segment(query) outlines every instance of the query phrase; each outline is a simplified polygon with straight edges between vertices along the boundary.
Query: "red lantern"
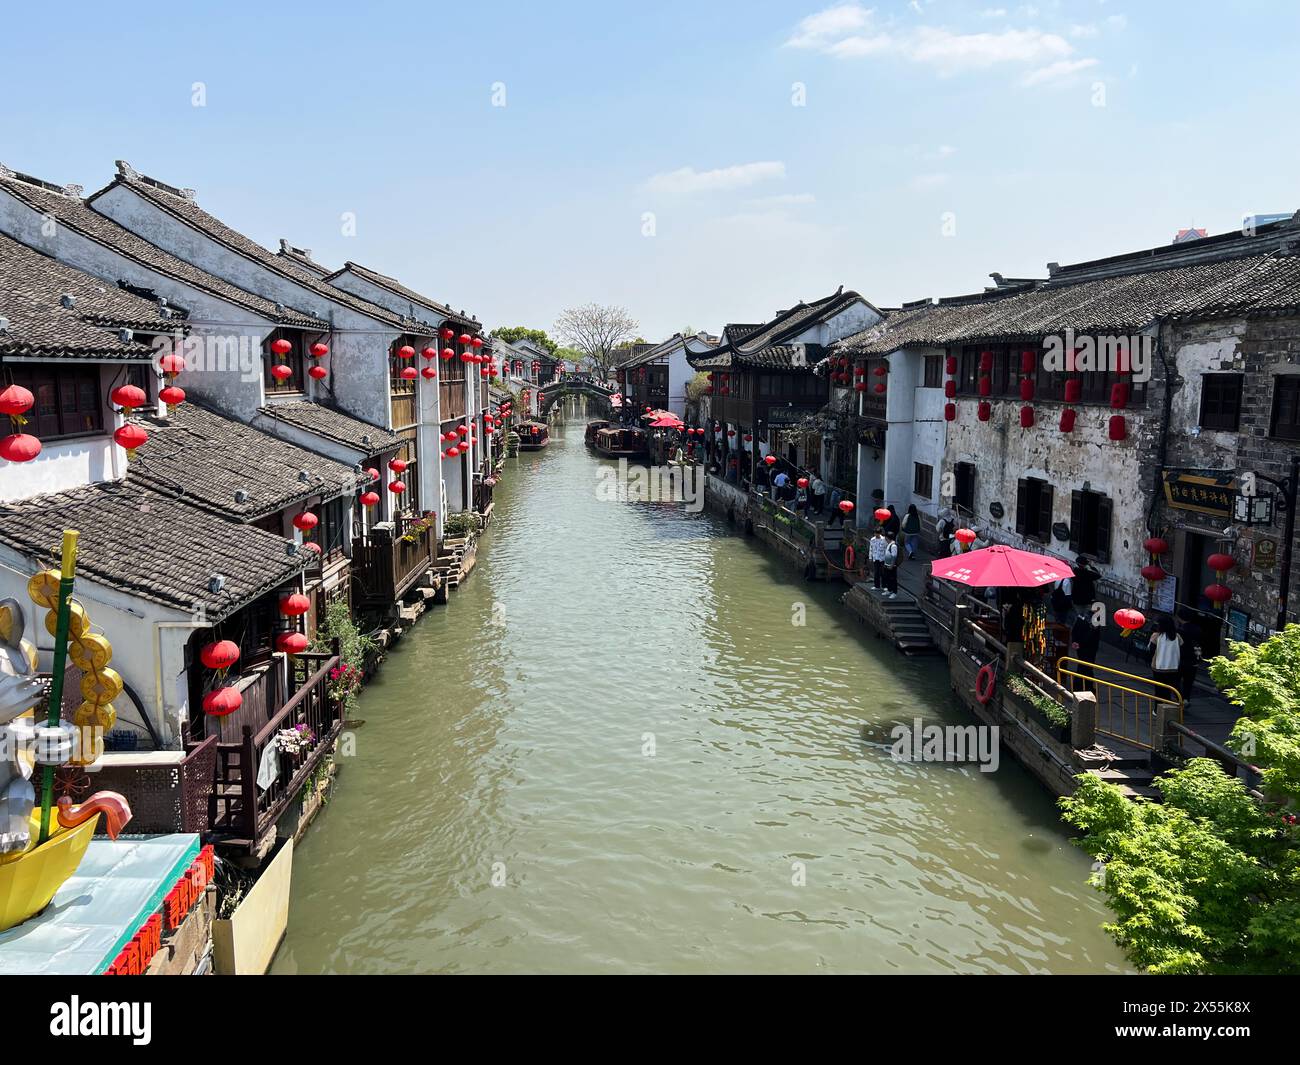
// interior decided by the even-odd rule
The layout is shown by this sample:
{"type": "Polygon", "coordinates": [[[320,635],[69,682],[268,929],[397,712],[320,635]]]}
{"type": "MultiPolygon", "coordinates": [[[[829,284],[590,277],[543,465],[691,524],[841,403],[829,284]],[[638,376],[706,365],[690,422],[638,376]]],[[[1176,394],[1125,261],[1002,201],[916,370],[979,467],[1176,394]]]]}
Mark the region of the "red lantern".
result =
{"type": "Polygon", "coordinates": [[[144,405],[147,401],[147,394],[136,385],[127,384],[115,388],[110,395],[111,402],[118,407],[128,412],[144,405]]]}
{"type": "Polygon", "coordinates": [[[1064,401],[1067,403],[1077,403],[1081,400],[1082,386],[1082,381],[1078,378],[1069,378],[1065,381],[1064,392],[1064,401]]]}
{"type": "Polygon", "coordinates": [[[127,451],[128,458],[133,458],[136,450],[148,440],[148,434],[138,426],[131,424],[126,424],[116,430],[113,436],[116,443],[127,451]]]}
{"type": "Polygon", "coordinates": [[[1131,608],[1122,608],[1114,612],[1114,620],[1122,628],[1122,637],[1129,637],[1133,632],[1142,628],[1146,621],[1145,616],[1138,610],[1131,608]]]}
{"type": "Polygon", "coordinates": [[[289,354],[292,350],[292,346],[291,342],[282,338],[274,340],[270,346],[273,353],[281,356],[289,354]]]}
{"type": "Polygon", "coordinates": [[[982,397],[987,397],[991,396],[992,383],[990,377],[986,375],[981,375],[978,381],[978,394],[982,397]]]}
{"type": "Polygon", "coordinates": [[[239,709],[242,704],[242,696],[238,690],[232,687],[225,687],[206,693],[202,700],[202,709],[207,715],[215,717],[227,716],[239,709]]]}
{"type": "Polygon", "coordinates": [[[408,345],[404,345],[398,349],[398,356],[403,359],[409,359],[414,357],[416,353],[414,347],[408,345]]]}
{"type": "Polygon", "coordinates": [[[438,358],[438,352],[436,348],[427,346],[422,349],[421,354],[424,359],[431,360],[438,358]]]}
{"type": "Polygon", "coordinates": [[[946,373],[950,376],[956,375],[958,368],[958,361],[956,356],[947,356],[945,363],[945,367],[946,373]]]}
{"type": "Polygon", "coordinates": [[[464,437],[469,431],[469,427],[463,424],[456,427],[456,432],[459,436],[464,437]]]}
{"type": "Polygon", "coordinates": [[[318,365],[314,365],[308,368],[308,374],[312,379],[321,380],[328,376],[328,372],[325,367],[318,365]]]}
{"type": "Polygon", "coordinates": [[[406,491],[406,486],[401,480],[394,480],[388,484],[388,490],[395,495],[399,495],[406,491]]]}
{"type": "Polygon", "coordinates": [[[876,509],[873,513],[874,518],[882,524],[887,521],[893,516],[887,508],[882,507],[876,509]]]}
{"type": "Polygon", "coordinates": [[[878,394],[882,394],[886,392],[886,385],[882,382],[878,383],[874,386],[874,392],[878,394]]]}
{"type": "Polygon", "coordinates": [[[311,356],[318,359],[323,357],[328,354],[329,350],[327,345],[320,342],[313,343],[309,350],[311,356]]]}
{"type": "Polygon", "coordinates": [[[838,505],[838,507],[845,516],[849,515],[854,509],[854,503],[851,501],[846,499],[841,501],[838,505]]]}
{"type": "Polygon", "coordinates": [[[462,352],[459,359],[464,363],[468,364],[474,361],[474,356],[468,352],[462,352]]]}
{"type": "Polygon", "coordinates": [[[1221,577],[1236,567],[1236,561],[1231,555],[1224,553],[1216,553],[1210,555],[1207,560],[1207,565],[1221,577]]]}
{"type": "Polygon", "coordinates": [[[1164,555],[1169,549],[1169,545],[1163,538],[1157,537],[1152,537],[1144,541],[1144,549],[1149,553],[1153,555],[1164,555]]]}
{"type": "Polygon", "coordinates": [[[365,473],[371,482],[377,481],[380,476],[378,469],[371,467],[365,469],[365,473]]]}
{"type": "Polygon", "coordinates": [[[1030,378],[1023,378],[1019,384],[1020,397],[1024,403],[1030,402],[1034,398],[1035,390],[1035,382],[1030,378]]]}
{"type": "Polygon", "coordinates": [[[282,634],[276,639],[277,650],[290,655],[297,655],[308,649],[309,641],[305,634],[298,632],[287,632],[282,634]]]}
{"type": "Polygon", "coordinates": [[[982,400],[978,403],[977,412],[977,416],[980,421],[985,422],[989,421],[991,417],[991,406],[988,401],[982,400]]]}
{"type": "Polygon", "coordinates": [[[10,385],[0,392],[0,415],[4,415],[15,419],[26,413],[33,405],[36,397],[28,390],[18,385],[10,385]]]}
{"type": "Polygon", "coordinates": [[[443,348],[440,354],[441,358],[445,361],[449,361],[455,357],[455,351],[451,348],[443,348]]]}
{"type": "Polygon", "coordinates": [[[956,397],[956,384],[955,380],[950,379],[944,382],[944,391],[945,397],[951,399],[956,397]]]}
{"type": "Polygon", "coordinates": [[[222,640],[205,645],[200,651],[200,660],[206,668],[214,670],[225,670],[237,662],[240,656],[240,650],[237,644],[229,640],[222,640]]]}
{"type": "Polygon", "coordinates": [[[377,505],[380,500],[380,496],[372,490],[361,493],[360,501],[364,506],[371,507],[377,505]]]}
{"type": "Polygon", "coordinates": [[[877,366],[873,371],[874,376],[882,377],[886,375],[888,371],[886,365],[882,364],[877,366]]]}
{"type": "Polygon", "coordinates": [[[1228,602],[1232,597],[1232,591],[1227,587],[1220,583],[1215,583],[1205,587],[1204,592],[1206,598],[1219,607],[1228,602]]]}
{"type": "Polygon", "coordinates": [[[797,481],[797,487],[806,489],[809,485],[809,479],[805,477],[800,477],[797,481]]]}
{"type": "Polygon", "coordinates": [[[407,461],[399,458],[394,458],[388,462],[388,468],[395,473],[400,474],[404,472],[408,467],[407,461]]]}
{"type": "Polygon", "coordinates": [[[461,454],[460,447],[454,446],[447,450],[447,457],[455,458],[461,454]]]}
{"type": "Polygon", "coordinates": [[[1124,415],[1112,415],[1109,420],[1108,436],[1111,441],[1122,441],[1127,438],[1126,421],[1124,415]]]}
{"type": "Polygon", "coordinates": [[[474,336],[471,343],[474,348],[481,348],[484,342],[480,336],[474,336]]]}
{"type": "Polygon", "coordinates": [[[422,369],[421,373],[423,377],[429,380],[433,380],[438,376],[435,368],[431,366],[427,366],[422,369]]]}
{"type": "Polygon", "coordinates": [[[292,377],[292,370],[288,365],[278,363],[271,366],[270,371],[271,375],[279,381],[284,381],[292,377]]]}
{"type": "Polygon", "coordinates": [[[1073,409],[1067,408],[1062,411],[1060,418],[1059,428],[1062,433],[1067,433],[1072,432],[1075,426],[1076,418],[1076,413],[1073,409]]]}
{"type": "Polygon", "coordinates": [[[315,514],[308,511],[304,511],[293,518],[293,525],[300,531],[305,533],[309,532],[319,524],[319,519],[315,514]]]}
{"type": "Polygon", "coordinates": [[[1110,405],[1112,409],[1122,410],[1126,408],[1129,396],[1129,387],[1127,382],[1117,381],[1112,386],[1111,390],[1110,405]]]}
{"type": "Polygon", "coordinates": [[[1152,587],[1164,580],[1167,574],[1161,565],[1152,563],[1142,567],[1140,572],[1142,576],[1152,587]]]}
{"type": "Polygon", "coordinates": [[[168,353],[160,358],[159,367],[160,371],[165,375],[170,376],[174,376],[182,372],[187,368],[183,358],[179,354],[173,353],[168,353]]]}
{"type": "Polygon", "coordinates": [[[1034,407],[1027,405],[1021,407],[1019,412],[1020,428],[1026,428],[1033,427],[1035,422],[1034,407]]]}
{"type": "Polygon", "coordinates": [[[1021,372],[1028,375],[1036,372],[1036,353],[1032,350],[1023,350],[1021,356],[1021,372]]]}
{"type": "Polygon", "coordinates": [[[307,596],[296,591],[280,599],[280,612],[286,616],[298,616],[306,613],[310,608],[310,601],[307,596]]]}
{"type": "Polygon", "coordinates": [[[945,404],[944,411],[944,416],[945,420],[951,422],[956,420],[957,408],[955,403],[950,402],[945,404]]]}
{"type": "Polygon", "coordinates": [[[13,433],[0,440],[0,458],[8,462],[29,462],[40,454],[40,441],[28,433],[13,433]]]}
{"type": "Polygon", "coordinates": [[[977,533],[969,528],[960,528],[953,533],[955,539],[964,546],[969,546],[975,541],[977,533]]]}
{"type": "Polygon", "coordinates": [[[439,332],[439,336],[445,341],[451,340],[455,335],[454,329],[448,326],[444,326],[439,332]]]}
{"type": "Polygon", "coordinates": [[[458,338],[459,345],[466,346],[471,345],[471,338],[469,334],[463,333],[458,338]]]}
{"type": "Polygon", "coordinates": [[[419,375],[415,367],[411,366],[407,366],[402,368],[399,375],[402,380],[415,380],[419,375]]]}
{"type": "Polygon", "coordinates": [[[763,460],[769,467],[775,464],[777,460],[776,456],[770,454],[765,456],[763,460]]]}
{"type": "Polygon", "coordinates": [[[979,367],[980,372],[986,374],[991,373],[994,365],[994,357],[991,351],[980,352],[979,367]]]}

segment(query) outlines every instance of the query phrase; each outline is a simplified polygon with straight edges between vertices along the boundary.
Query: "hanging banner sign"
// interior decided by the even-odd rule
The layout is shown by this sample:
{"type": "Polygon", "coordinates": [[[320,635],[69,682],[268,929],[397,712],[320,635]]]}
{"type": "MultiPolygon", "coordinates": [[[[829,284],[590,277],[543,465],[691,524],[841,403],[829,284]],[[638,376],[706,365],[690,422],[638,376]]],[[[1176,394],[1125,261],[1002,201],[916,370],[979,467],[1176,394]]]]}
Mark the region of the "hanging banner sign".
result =
{"type": "Polygon", "coordinates": [[[1217,478],[1191,474],[1166,472],[1164,476],[1164,489],[1167,502],[1172,507],[1229,519],[1232,515],[1234,500],[1237,493],[1237,481],[1232,478],[1217,478]]]}

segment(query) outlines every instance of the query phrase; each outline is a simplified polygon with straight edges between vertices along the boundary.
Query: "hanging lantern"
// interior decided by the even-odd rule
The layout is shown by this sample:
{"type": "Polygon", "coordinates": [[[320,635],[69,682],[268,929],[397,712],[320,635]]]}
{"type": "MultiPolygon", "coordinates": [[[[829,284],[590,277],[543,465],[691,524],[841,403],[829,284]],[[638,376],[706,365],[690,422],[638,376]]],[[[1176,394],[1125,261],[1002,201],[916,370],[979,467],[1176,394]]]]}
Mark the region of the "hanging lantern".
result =
{"type": "Polygon", "coordinates": [[[985,422],[989,421],[991,417],[991,404],[985,400],[981,400],[978,405],[977,410],[977,416],[980,421],[985,422]]]}
{"type": "Polygon", "coordinates": [[[312,541],[304,541],[301,546],[304,549],[318,556],[323,555],[323,550],[319,543],[312,541]]]}
{"type": "Polygon", "coordinates": [[[0,457],[9,462],[18,463],[31,461],[40,454],[42,446],[38,438],[29,434],[15,433],[0,439],[0,457]]]}
{"type": "Polygon", "coordinates": [[[327,377],[328,373],[327,369],[320,365],[312,365],[308,370],[308,374],[312,379],[321,380],[327,377]]]}
{"type": "Polygon", "coordinates": [[[873,376],[882,377],[887,374],[887,366],[883,364],[877,366],[873,371],[873,376]]]}
{"type": "Polygon", "coordinates": [[[956,394],[956,384],[955,380],[949,379],[944,383],[944,396],[949,399],[955,398],[956,394]]]}
{"type": "Polygon", "coordinates": [[[402,368],[399,375],[402,380],[415,380],[419,375],[417,369],[412,366],[407,366],[402,368]]]}
{"type": "Polygon", "coordinates": [[[455,357],[455,351],[451,348],[443,348],[439,356],[445,361],[449,361],[455,357]]]}
{"type": "Polygon", "coordinates": [[[1122,608],[1114,612],[1114,620],[1122,630],[1121,636],[1127,638],[1134,632],[1142,628],[1146,621],[1145,616],[1138,610],[1131,608],[1122,608]]]}
{"type": "Polygon", "coordinates": [[[854,504],[852,501],[845,499],[838,504],[838,509],[846,516],[852,513],[854,509],[854,504]]]}
{"type": "Polygon", "coordinates": [[[1168,575],[1161,565],[1154,563],[1149,563],[1141,568],[1141,574],[1151,590],[1154,590],[1155,586],[1164,580],[1168,575]]]}
{"type": "Polygon", "coordinates": [[[294,592],[280,599],[280,612],[286,616],[298,616],[306,613],[310,608],[310,601],[307,596],[299,592],[294,592]]]}
{"type": "Polygon", "coordinates": [[[969,547],[975,540],[977,535],[974,531],[968,528],[960,528],[955,531],[954,538],[965,547],[969,547]]]}
{"type": "Polygon", "coordinates": [[[293,519],[293,526],[303,533],[310,533],[319,523],[319,518],[313,513],[309,511],[305,511],[296,515],[293,519]]]}
{"type": "Polygon", "coordinates": [[[226,716],[238,710],[242,704],[242,696],[238,690],[232,687],[225,687],[208,692],[202,699],[202,708],[205,714],[215,717],[226,716]]]}
{"type": "Polygon", "coordinates": [[[979,364],[979,369],[981,373],[988,374],[993,370],[994,362],[994,357],[992,351],[984,351],[980,353],[979,364]]]}
{"type": "Polygon", "coordinates": [[[371,489],[361,494],[360,501],[365,507],[372,507],[376,505],[380,502],[380,496],[371,489]]]}
{"type": "Polygon", "coordinates": [[[1149,553],[1153,555],[1162,555],[1168,552],[1169,548],[1167,541],[1159,537],[1152,537],[1144,541],[1143,548],[1149,553]]]}
{"type": "Polygon", "coordinates": [[[186,370],[186,365],[181,355],[173,352],[163,355],[159,363],[159,369],[166,376],[173,377],[186,370]]]}
{"type": "Polygon", "coordinates": [[[1068,433],[1072,432],[1075,426],[1076,418],[1076,413],[1072,408],[1067,408],[1062,410],[1059,424],[1059,428],[1062,433],[1068,433]]]}
{"type": "Polygon", "coordinates": [[[468,364],[474,361],[474,356],[469,352],[462,352],[459,359],[464,363],[468,364]]]}
{"type": "Polygon", "coordinates": [[[409,345],[404,345],[399,348],[397,353],[400,358],[405,359],[409,359],[414,357],[416,353],[414,347],[409,345]]]}
{"type": "Polygon", "coordinates": [[[379,470],[373,467],[365,468],[365,473],[371,482],[377,481],[380,476],[379,470]]]}
{"type": "Polygon", "coordinates": [[[295,631],[282,633],[276,640],[277,650],[290,655],[297,655],[308,649],[309,641],[305,634],[295,631]]]}
{"type": "Polygon", "coordinates": [[[388,484],[388,490],[395,495],[399,495],[406,491],[406,486],[401,480],[394,480],[388,484]]]}
{"type": "Polygon", "coordinates": [[[744,442],[748,443],[752,442],[753,438],[752,434],[745,434],[743,437],[744,442]]]}
{"type": "Polygon", "coordinates": [[[0,392],[0,415],[4,415],[23,423],[22,416],[34,405],[35,397],[29,390],[18,385],[10,385],[0,392]]]}
{"type": "Polygon", "coordinates": [[[421,371],[421,375],[426,379],[431,380],[436,379],[437,375],[436,369],[431,366],[426,366],[421,371]]]}
{"type": "Polygon", "coordinates": [[[1211,554],[1206,561],[1208,566],[1221,578],[1228,572],[1235,568],[1236,562],[1234,558],[1229,554],[1220,552],[1211,554]]]}
{"type": "Polygon", "coordinates": [[[1077,403],[1081,400],[1082,390],[1082,382],[1080,378],[1073,377],[1066,379],[1064,387],[1064,401],[1067,403],[1077,403]]]}
{"type": "Polygon", "coordinates": [[[992,390],[992,386],[991,377],[987,375],[980,375],[978,382],[978,394],[982,397],[987,397],[991,396],[992,390]]]}
{"type": "Polygon", "coordinates": [[[770,454],[765,456],[763,460],[769,467],[773,465],[777,462],[776,456],[770,454]]]}
{"type": "Polygon", "coordinates": [[[323,357],[328,354],[329,350],[328,346],[320,341],[312,344],[309,350],[311,356],[318,359],[323,357]]]}
{"type": "Polygon", "coordinates": [[[1019,413],[1019,419],[1021,428],[1031,428],[1035,423],[1035,419],[1034,408],[1028,404],[1020,408],[1019,413]]]}
{"type": "Polygon", "coordinates": [[[956,356],[949,355],[945,361],[945,369],[948,376],[955,376],[958,370],[958,361],[956,356]]]}
{"type": "Polygon", "coordinates": [[[730,438],[735,438],[736,434],[735,430],[731,430],[729,429],[726,435],[730,438]]]}
{"type": "Polygon", "coordinates": [[[142,389],[135,385],[127,384],[115,388],[110,395],[111,402],[120,409],[122,413],[128,414],[133,410],[147,403],[147,395],[142,389]]]}
{"type": "Polygon", "coordinates": [[[882,507],[874,510],[873,515],[876,521],[882,524],[887,521],[893,516],[887,508],[882,507]]]}
{"type": "Polygon", "coordinates": [[[1031,375],[1035,373],[1037,360],[1035,351],[1031,349],[1022,350],[1021,357],[1021,372],[1027,375],[1031,375]]]}
{"type": "Polygon", "coordinates": [[[854,390],[859,393],[863,393],[866,391],[867,387],[866,383],[863,381],[857,381],[854,386],[854,390]]]}
{"type": "Polygon", "coordinates": [[[956,404],[951,402],[945,403],[944,412],[945,421],[951,422],[956,420],[957,410],[956,404]]]}
{"type": "Polygon", "coordinates": [[[1123,441],[1127,438],[1126,421],[1124,415],[1114,415],[1109,418],[1108,436],[1111,441],[1123,441]]]}
{"type": "Polygon", "coordinates": [[[277,355],[282,356],[289,354],[292,350],[292,343],[286,339],[281,338],[272,342],[270,346],[273,353],[277,355]]]}
{"type": "Polygon", "coordinates": [[[408,462],[399,458],[394,458],[388,462],[388,468],[393,472],[399,474],[403,473],[408,467],[408,462]]]}
{"type": "Polygon", "coordinates": [[[1118,381],[1112,384],[1111,390],[1110,405],[1112,409],[1122,410],[1126,408],[1129,396],[1129,386],[1127,382],[1122,381],[1118,381]]]}
{"type": "Polygon", "coordinates": [[[278,363],[271,366],[270,371],[271,375],[277,380],[282,382],[292,377],[292,369],[284,364],[278,363]]]}
{"type": "Polygon", "coordinates": [[[1027,403],[1033,400],[1035,392],[1035,384],[1032,378],[1025,377],[1021,380],[1019,384],[1020,397],[1022,401],[1027,403]]]}
{"type": "Polygon", "coordinates": [[[115,430],[113,437],[114,441],[126,450],[128,460],[134,459],[136,450],[148,440],[148,435],[141,427],[129,423],[115,430]]]}
{"type": "Polygon", "coordinates": [[[240,650],[237,644],[229,640],[222,640],[205,645],[200,651],[200,660],[206,668],[214,670],[224,671],[237,662],[240,656],[240,650]]]}
{"type": "Polygon", "coordinates": [[[1204,589],[1204,595],[1217,607],[1221,607],[1229,601],[1232,597],[1232,590],[1220,583],[1215,583],[1208,586],[1204,589]]]}
{"type": "Polygon", "coordinates": [[[461,453],[460,447],[452,446],[446,453],[447,457],[453,458],[458,457],[461,453]]]}
{"type": "Polygon", "coordinates": [[[421,354],[424,359],[431,360],[438,358],[438,352],[436,348],[429,346],[427,346],[422,349],[421,354]]]}
{"type": "Polygon", "coordinates": [[[466,333],[462,333],[458,338],[459,345],[466,346],[471,345],[471,339],[470,335],[466,333]]]}
{"type": "Polygon", "coordinates": [[[800,477],[797,481],[797,487],[806,489],[809,485],[809,479],[806,477],[800,477]]]}
{"type": "Polygon", "coordinates": [[[463,424],[456,427],[456,432],[459,436],[463,437],[469,433],[469,427],[463,424]]]}
{"type": "Polygon", "coordinates": [[[455,330],[448,326],[444,326],[439,332],[439,336],[445,341],[451,340],[455,335],[455,330]]]}

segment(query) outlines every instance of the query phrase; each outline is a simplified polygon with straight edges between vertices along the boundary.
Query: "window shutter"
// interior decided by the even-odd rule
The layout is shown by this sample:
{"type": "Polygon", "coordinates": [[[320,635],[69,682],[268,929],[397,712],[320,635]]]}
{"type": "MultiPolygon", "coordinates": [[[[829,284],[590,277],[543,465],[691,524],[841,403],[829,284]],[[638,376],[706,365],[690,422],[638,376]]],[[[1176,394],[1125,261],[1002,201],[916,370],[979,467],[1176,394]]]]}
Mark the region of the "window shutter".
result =
{"type": "Polygon", "coordinates": [[[1044,483],[1039,485],[1039,494],[1038,498],[1039,510],[1037,520],[1037,533],[1044,543],[1050,542],[1051,534],[1053,503],[1053,488],[1049,485],[1044,483]]]}
{"type": "Polygon", "coordinates": [[[1099,561],[1106,562],[1110,561],[1110,554],[1112,503],[1109,497],[1098,495],[1097,500],[1097,512],[1096,553],[1099,561]]]}
{"type": "Polygon", "coordinates": [[[1083,503],[1082,492],[1073,489],[1071,496],[1070,539],[1070,549],[1076,553],[1080,551],[1080,540],[1083,523],[1083,503]]]}
{"type": "Polygon", "coordinates": [[[1018,479],[1017,486],[1016,532],[1022,535],[1026,534],[1027,522],[1028,496],[1028,482],[1024,479],[1018,479]]]}

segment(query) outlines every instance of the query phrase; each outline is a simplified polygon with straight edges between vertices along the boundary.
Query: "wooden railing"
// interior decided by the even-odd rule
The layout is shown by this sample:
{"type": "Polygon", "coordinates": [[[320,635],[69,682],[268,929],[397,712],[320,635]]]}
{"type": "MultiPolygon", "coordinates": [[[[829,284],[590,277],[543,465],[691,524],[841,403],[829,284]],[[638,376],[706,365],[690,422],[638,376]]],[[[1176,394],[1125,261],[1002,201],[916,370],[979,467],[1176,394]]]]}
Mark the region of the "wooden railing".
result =
{"type": "Polygon", "coordinates": [[[372,530],[369,543],[359,538],[353,541],[352,576],[354,586],[354,604],[363,608],[383,608],[398,602],[402,597],[433,564],[434,528],[416,529],[411,518],[398,516],[391,540],[385,540],[378,530],[372,530]]]}
{"type": "MultiPolygon", "coordinates": [[[[304,662],[316,666],[308,678],[272,719],[256,732],[247,724],[238,742],[216,744],[215,781],[209,800],[208,832],[218,841],[255,850],[260,839],[272,828],[340,734],[344,725],[342,701],[329,697],[330,672],[339,662],[338,653],[301,655],[304,662]],[[268,747],[282,730],[304,725],[312,735],[303,755],[278,754],[278,769],[268,787],[260,787],[256,779],[268,747]]],[[[208,740],[193,749],[192,754],[212,741],[208,740]]]]}

